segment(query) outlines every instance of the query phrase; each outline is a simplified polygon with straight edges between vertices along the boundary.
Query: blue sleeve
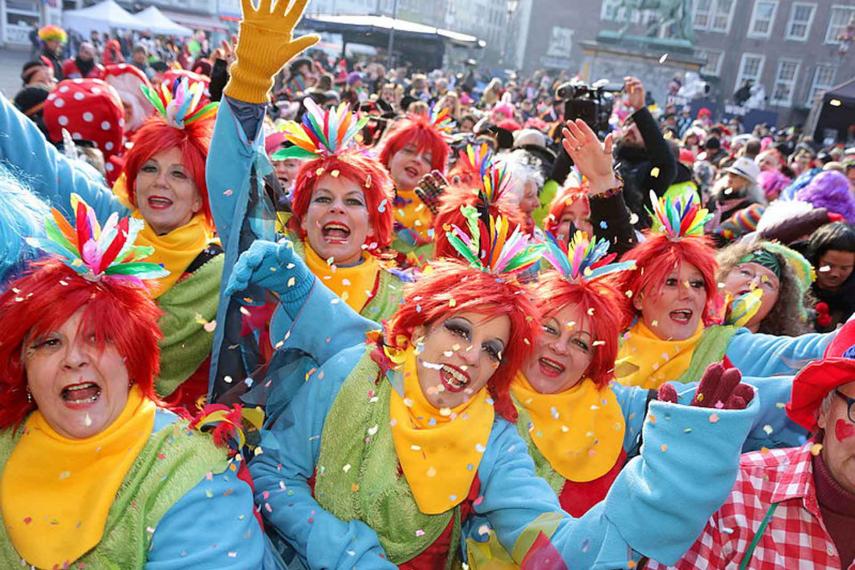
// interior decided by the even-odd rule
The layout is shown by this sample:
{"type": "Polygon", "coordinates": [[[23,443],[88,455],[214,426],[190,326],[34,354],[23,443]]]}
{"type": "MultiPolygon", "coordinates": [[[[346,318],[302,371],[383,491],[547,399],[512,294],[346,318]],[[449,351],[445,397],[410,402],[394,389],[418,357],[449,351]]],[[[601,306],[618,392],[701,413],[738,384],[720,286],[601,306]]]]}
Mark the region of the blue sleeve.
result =
{"type": "Polygon", "coordinates": [[[268,567],[263,561],[269,560],[266,537],[253,511],[254,504],[251,488],[228,467],[224,471],[205,478],[170,508],[160,521],[153,535],[145,570],[183,570],[187,568],[233,569],[260,568],[268,567]]]}
{"type": "Polygon", "coordinates": [[[785,375],[793,375],[810,361],[821,359],[827,346],[835,336],[835,332],[822,334],[816,333],[806,334],[795,337],[777,336],[750,332],[746,329],[740,329],[732,338],[726,350],[726,356],[745,376],[762,377],[785,375]]]}
{"type": "Polygon", "coordinates": [[[341,353],[327,362],[321,369],[325,374],[316,374],[297,394],[289,407],[271,430],[262,432],[261,453],[252,460],[250,467],[256,486],[256,498],[270,530],[286,541],[309,568],[395,568],[387,559],[374,530],[359,520],[345,522],[326,511],[315,501],[308,480],[314,476],[325,419],[342,383],[364,352],[364,345],[359,345],[341,353]]]}
{"type": "Polygon", "coordinates": [[[570,568],[621,568],[634,566],[640,555],[668,562],[675,562],[694,541],[710,516],[728,496],[736,478],[742,444],[758,410],[755,403],[746,410],[709,410],[653,401],[650,405],[641,455],[629,462],[615,481],[605,500],[577,520],[562,512],[555,495],[544,481],[534,475],[534,465],[514,428],[509,425],[495,430],[479,470],[483,500],[474,507],[476,513],[486,516],[501,542],[509,552],[514,552],[518,542],[532,539],[532,533],[543,532],[570,568]],[[703,461],[693,460],[702,454],[703,461]]]}
{"type": "Polygon", "coordinates": [[[14,173],[19,174],[33,191],[52,206],[58,209],[68,218],[74,217],[69,204],[72,192],[80,195],[95,211],[97,218],[103,223],[114,211],[124,216],[129,213],[105,184],[87,173],[85,168],[68,159],[49,143],[33,122],[17,110],[7,98],[0,93],[0,158],[14,173]]]}
{"type": "Polygon", "coordinates": [[[624,416],[626,428],[624,439],[623,448],[628,453],[635,448],[641,433],[652,391],[636,387],[626,386],[613,381],[609,387],[615,394],[624,416]]]}

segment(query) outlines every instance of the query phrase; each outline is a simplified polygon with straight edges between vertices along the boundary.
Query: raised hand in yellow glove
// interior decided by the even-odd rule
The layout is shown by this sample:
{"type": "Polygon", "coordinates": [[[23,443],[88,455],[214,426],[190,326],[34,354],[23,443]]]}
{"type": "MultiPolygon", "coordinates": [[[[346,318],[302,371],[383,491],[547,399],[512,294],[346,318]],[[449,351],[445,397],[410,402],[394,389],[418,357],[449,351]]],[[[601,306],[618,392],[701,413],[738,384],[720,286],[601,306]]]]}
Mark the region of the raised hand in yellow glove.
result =
{"type": "Polygon", "coordinates": [[[268,94],[273,85],[273,78],[284,65],[298,54],[318,42],[319,36],[309,35],[294,39],[292,35],[295,27],[305,11],[307,0],[290,0],[259,0],[258,10],[254,7],[251,0],[241,0],[242,8],[242,16],[236,50],[236,61],[230,66],[230,79],[224,91],[226,95],[234,99],[250,103],[264,103],[268,101],[268,94]]]}

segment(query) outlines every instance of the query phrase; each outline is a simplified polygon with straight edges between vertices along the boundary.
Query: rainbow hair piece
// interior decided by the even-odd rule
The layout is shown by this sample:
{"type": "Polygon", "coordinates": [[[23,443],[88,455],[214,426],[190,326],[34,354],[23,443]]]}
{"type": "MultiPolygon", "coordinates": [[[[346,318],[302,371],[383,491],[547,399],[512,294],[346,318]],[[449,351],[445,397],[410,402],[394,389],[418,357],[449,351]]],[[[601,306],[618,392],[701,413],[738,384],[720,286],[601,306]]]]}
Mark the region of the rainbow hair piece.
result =
{"type": "Polygon", "coordinates": [[[71,194],[71,208],[76,214],[76,227],[72,227],[59,211],[52,209],[52,216],[45,221],[45,238],[28,238],[27,243],[59,257],[70,268],[87,280],[96,282],[107,279],[143,286],[143,281],[166,277],[170,273],[158,264],[141,261],[155,252],[153,247],[133,245],[144,224],[143,220],[129,217],[120,218],[113,212],[102,229],[96,218],[94,210],[77,194],[71,194]]]}
{"type": "Polygon", "coordinates": [[[653,231],[666,236],[672,240],[678,240],[683,237],[690,236],[700,237],[704,235],[704,227],[713,217],[708,210],[701,207],[693,191],[688,190],[674,195],[668,195],[658,198],[655,193],[651,191],[652,212],[648,210],[653,222],[653,231]]]}
{"type": "Polygon", "coordinates": [[[435,105],[431,112],[431,124],[434,129],[447,136],[452,134],[455,123],[448,108],[442,108],[438,109],[435,105]]]}
{"type": "Polygon", "coordinates": [[[636,269],[635,260],[617,263],[611,263],[617,257],[615,253],[608,254],[609,244],[607,240],[599,240],[595,237],[590,238],[583,231],[577,231],[567,247],[559,243],[552,234],[547,234],[547,248],[543,255],[544,259],[549,263],[567,280],[575,283],[583,280],[594,280],[616,272],[636,269]]]}
{"type": "Polygon", "coordinates": [[[488,216],[488,222],[484,223],[475,207],[471,206],[462,206],[460,211],[467,221],[468,232],[455,225],[446,234],[449,242],[462,257],[474,267],[482,271],[498,275],[509,275],[526,269],[538,262],[542,255],[542,245],[530,243],[529,236],[525,234],[517,226],[509,236],[510,222],[502,216],[488,216]]]}
{"type": "Polygon", "coordinates": [[[219,104],[218,102],[212,102],[200,107],[200,103],[204,93],[204,85],[200,82],[189,83],[188,78],[184,77],[179,80],[174,81],[171,87],[168,81],[164,81],[158,89],[147,85],[141,85],[141,90],[146,98],[169,125],[179,129],[184,129],[186,125],[211,117],[216,114],[219,104]]]}
{"type": "Polygon", "coordinates": [[[275,161],[289,159],[311,159],[324,158],[340,153],[355,143],[355,137],[369,121],[368,117],[359,118],[350,111],[347,103],[343,103],[336,109],[322,110],[311,98],[306,98],[303,103],[307,110],[303,116],[302,123],[288,121],[283,128],[287,138],[295,146],[278,150],[270,157],[275,161]]]}
{"type": "Polygon", "coordinates": [[[63,44],[67,42],[67,34],[65,30],[59,26],[53,25],[46,25],[38,29],[38,37],[43,41],[58,41],[63,44]]]}

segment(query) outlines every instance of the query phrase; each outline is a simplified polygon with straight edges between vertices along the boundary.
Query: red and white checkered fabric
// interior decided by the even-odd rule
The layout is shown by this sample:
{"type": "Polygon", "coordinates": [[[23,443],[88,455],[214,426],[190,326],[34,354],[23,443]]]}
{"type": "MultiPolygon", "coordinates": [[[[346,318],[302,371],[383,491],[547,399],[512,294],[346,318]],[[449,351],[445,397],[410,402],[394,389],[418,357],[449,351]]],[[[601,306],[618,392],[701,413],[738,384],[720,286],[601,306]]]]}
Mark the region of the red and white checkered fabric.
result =
{"type": "MultiPolygon", "coordinates": [[[[771,504],[779,503],[747,565],[752,570],[775,570],[788,569],[811,570],[840,570],[841,562],[835,546],[822,523],[813,480],[811,442],[802,447],[755,452],[743,455],[741,462],[741,470],[729,499],[710,519],[702,534],[691,548],[675,566],[671,567],[652,561],[645,567],[652,569],[675,568],[682,570],[702,568],[707,569],[738,569],[771,504]]],[[[855,570],[854,562],[847,570],[855,570]]]]}

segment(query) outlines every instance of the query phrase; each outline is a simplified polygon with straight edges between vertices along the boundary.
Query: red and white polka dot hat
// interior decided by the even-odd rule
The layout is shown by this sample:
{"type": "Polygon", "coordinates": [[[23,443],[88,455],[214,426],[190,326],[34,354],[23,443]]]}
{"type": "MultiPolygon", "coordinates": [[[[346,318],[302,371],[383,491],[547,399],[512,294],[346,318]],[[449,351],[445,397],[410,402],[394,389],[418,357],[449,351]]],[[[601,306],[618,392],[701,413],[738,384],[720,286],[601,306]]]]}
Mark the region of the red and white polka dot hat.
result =
{"type": "Polygon", "coordinates": [[[122,152],[124,135],[124,110],[121,99],[115,89],[100,79],[72,79],[62,81],[48,97],[44,109],[44,119],[50,139],[55,142],[62,141],[62,129],[66,129],[75,141],[90,141],[103,153],[107,170],[108,180],[112,178],[110,158],[122,152]]]}

